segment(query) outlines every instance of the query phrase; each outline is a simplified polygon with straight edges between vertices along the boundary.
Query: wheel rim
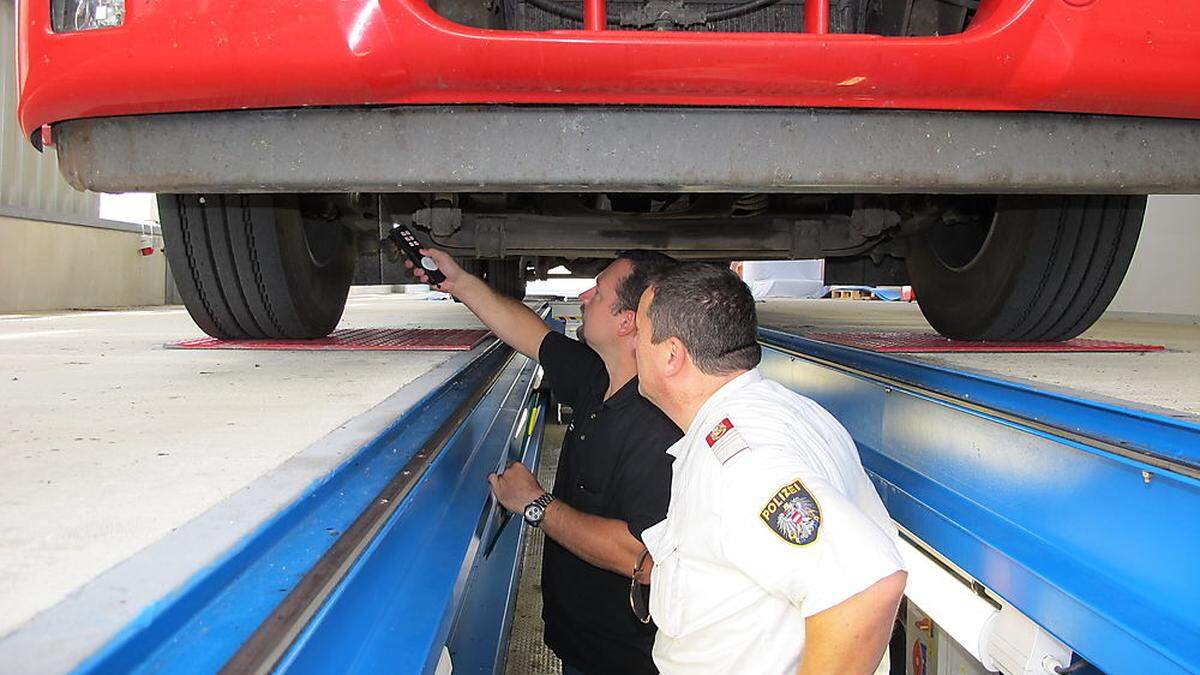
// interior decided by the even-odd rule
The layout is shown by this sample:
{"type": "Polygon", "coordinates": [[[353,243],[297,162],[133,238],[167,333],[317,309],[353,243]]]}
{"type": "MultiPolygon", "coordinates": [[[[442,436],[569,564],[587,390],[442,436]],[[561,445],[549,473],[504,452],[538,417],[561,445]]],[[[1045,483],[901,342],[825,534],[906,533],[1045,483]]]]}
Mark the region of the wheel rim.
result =
{"type": "Polygon", "coordinates": [[[965,269],[978,259],[982,251],[984,250],[994,228],[991,223],[985,224],[976,223],[948,225],[939,223],[930,230],[930,239],[932,250],[942,264],[948,268],[957,271],[965,269]]]}
{"type": "Polygon", "coordinates": [[[930,249],[939,262],[949,270],[959,271],[969,268],[987,248],[988,244],[996,229],[996,203],[994,199],[964,199],[956,204],[947,216],[931,227],[927,234],[930,249]]]}
{"type": "Polygon", "coordinates": [[[310,258],[315,266],[319,268],[324,268],[340,256],[345,246],[345,242],[341,226],[303,218],[303,228],[305,243],[310,258]]]}

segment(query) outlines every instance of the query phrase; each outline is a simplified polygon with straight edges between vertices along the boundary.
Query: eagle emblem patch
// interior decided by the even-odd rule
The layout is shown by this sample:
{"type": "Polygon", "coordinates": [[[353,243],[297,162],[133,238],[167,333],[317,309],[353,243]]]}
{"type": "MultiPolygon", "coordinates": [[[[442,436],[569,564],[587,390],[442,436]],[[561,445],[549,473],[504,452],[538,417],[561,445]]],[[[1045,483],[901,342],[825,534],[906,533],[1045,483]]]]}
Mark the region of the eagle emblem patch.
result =
{"type": "Polygon", "coordinates": [[[787,542],[799,546],[807,545],[816,539],[820,525],[821,517],[819,506],[814,498],[798,479],[779,489],[769,502],[761,510],[760,517],[774,532],[787,542]]]}

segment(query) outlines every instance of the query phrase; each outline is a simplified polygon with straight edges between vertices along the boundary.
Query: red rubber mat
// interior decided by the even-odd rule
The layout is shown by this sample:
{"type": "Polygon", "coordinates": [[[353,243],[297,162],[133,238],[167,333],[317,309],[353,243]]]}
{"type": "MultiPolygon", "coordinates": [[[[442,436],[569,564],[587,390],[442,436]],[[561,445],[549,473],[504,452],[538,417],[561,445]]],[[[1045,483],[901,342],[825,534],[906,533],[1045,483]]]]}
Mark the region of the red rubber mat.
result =
{"type": "Polygon", "coordinates": [[[167,343],[164,347],[174,349],[228,349],[284,351],[466,351],[479,344],[491,331],[481,329],[420,329],[398,328],[370,328],[366,329],[338,329],[326,338],[299,340],[222,340],[210,337],[167,343]]]}
{"type": "Polygon", "coordinates": [[[1032,353],[1075,352],[1138,352],[1161,351],[1164,346],[1078,338],[1060,342],[1012,342],[966,341],[952,340],[931,332],[810,332],[803,335],[807,338],[876,352],[891,353],[933,353],[948,352],[981,353],[1023,352],[1032,353]]]}

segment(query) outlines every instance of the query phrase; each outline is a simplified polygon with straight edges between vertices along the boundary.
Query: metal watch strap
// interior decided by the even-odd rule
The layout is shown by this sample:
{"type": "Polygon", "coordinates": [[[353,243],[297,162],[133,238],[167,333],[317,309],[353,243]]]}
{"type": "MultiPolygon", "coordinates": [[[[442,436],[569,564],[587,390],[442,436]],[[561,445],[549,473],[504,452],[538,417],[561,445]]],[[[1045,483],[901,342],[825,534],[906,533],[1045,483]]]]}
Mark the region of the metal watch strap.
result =
{"type": "Polygon", "coordinates": [[[538,498],[530,503],[536,505],[544,509],[553,501],[555,500],[555,496],[549,492],[545,492],[538,498]]]}
{"type": "MultiPolygon", "coordinates": [[[[536,506],[542,509],[544,518],[545,508],[556,499],[551,493],[546,492],[524,507],[527,511],[529,507],[536,506]]],[[[531,521],[525,517],[526,523],[533,527],[539,527],[542,519],[538,519],[537,521],[531,521]]]]}

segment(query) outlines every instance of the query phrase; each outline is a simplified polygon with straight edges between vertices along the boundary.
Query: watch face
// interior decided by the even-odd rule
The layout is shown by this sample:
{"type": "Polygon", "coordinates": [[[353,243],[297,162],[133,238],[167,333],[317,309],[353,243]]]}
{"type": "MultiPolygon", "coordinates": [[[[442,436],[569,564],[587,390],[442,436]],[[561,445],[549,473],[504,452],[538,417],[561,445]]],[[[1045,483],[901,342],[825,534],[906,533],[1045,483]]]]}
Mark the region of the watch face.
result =
{"type": "Polygon", "coordinates": [[[524,516],[527,521],[534,522],[538,522],[543,518],[544,512],[544,508],[536,504],[529,504],[524,511],[524,516]]]}

